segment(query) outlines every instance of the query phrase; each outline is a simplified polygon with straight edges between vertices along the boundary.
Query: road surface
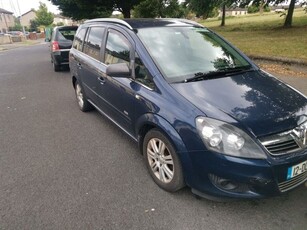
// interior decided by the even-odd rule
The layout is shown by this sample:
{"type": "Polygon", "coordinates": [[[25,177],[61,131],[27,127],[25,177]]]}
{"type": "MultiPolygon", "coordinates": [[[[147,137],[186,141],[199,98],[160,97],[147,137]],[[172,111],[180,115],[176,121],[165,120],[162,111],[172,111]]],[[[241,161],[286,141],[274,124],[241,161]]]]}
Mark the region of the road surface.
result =
{"type": "MultiPolygon", "coordinates": [[[[277,229],[306,229],[307,221],[307,189],[304,185],[284,196],[268,199],[220,203],[202,199],[196,199],[187,187],[173,195],[161,190],[152,180],[147,172],[146,167],[135,143],[120,130],[96,111],[83,113],[78,108],[71,82],[70,73],[66,71],[55,73],[52,69],[47,43],[0,52],[0,229],[111,229],[174,229],[179,230],[244,229],[277,229]]],[[[306,79],[300,78],[284,78],[302,90],[307,94],[306,79]]]]}

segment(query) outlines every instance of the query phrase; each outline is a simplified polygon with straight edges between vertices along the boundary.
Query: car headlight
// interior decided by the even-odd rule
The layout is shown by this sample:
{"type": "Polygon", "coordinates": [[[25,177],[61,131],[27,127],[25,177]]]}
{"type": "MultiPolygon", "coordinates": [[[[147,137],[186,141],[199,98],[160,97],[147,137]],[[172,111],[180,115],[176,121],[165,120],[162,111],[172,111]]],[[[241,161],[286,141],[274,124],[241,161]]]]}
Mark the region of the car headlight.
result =
{"type": "Polygon", "coordinates": [[[252,138],[243,131],[236,127],[227,123],[210,118],[204,117],[197,117],[196,120],[196,125],[198,132],[207,148],[216,152],[222,153],[228,155],[245,158],[264,159],[266,158],[266,154],[264,152],[252,139],[252,138]]]}

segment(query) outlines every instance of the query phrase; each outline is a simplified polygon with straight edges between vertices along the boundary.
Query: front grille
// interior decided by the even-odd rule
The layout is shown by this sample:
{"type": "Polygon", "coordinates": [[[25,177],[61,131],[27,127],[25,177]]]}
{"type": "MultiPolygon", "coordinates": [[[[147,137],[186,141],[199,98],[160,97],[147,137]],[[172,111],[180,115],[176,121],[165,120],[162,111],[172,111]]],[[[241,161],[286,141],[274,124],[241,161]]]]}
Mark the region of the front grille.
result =
{"type": "Polygon", "coordinates": [[[287,154],[301,149],[297,142],[291,134],[291,132],[286,132],[278,134],[263,138],[259,138],[263,146],[268,150],[271,155],[276,156],[287,154]]]}
{"type": "Polygon", "coordinates": [[[281,192],[285,192],[294,188],[305,182],[307,179],[307,171],[289,180],[282,182],[278,184],[279,188],[279,189],[281,192]]]}
{"type": "Polygon", "coordinates": [[[279,155],[284,153],[288,153],[294,151],[299,150],[300,148],[297,143],[296,143],[294,139],[290,139],[290,140],[283,141],[272,143],[274,144],[266,144],[265,146],[268,151],[273,155],[279,155]]]}

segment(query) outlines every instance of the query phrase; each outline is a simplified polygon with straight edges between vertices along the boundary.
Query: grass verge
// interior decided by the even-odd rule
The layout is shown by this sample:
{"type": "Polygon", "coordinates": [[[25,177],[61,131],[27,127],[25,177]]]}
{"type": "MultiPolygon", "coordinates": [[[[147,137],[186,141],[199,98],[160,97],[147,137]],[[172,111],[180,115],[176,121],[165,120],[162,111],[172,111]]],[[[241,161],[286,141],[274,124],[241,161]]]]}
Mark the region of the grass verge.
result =
{"type": "Polygon", "coordinates": [[[241,50],[248,55],[278,57],[296,59],[300,59],[307,62],[307,15],[301,8],[294,11],[293,22],[293,28],[283,28],[284,18],[279,16],[281,15],[274,13],[267,13],[263,15],[256,14],[244,16],[240,16],[226,19],[226,27],[219,27],[220,20],[214,19],[199,22],[215,31],[224,37],[241,50]]]}

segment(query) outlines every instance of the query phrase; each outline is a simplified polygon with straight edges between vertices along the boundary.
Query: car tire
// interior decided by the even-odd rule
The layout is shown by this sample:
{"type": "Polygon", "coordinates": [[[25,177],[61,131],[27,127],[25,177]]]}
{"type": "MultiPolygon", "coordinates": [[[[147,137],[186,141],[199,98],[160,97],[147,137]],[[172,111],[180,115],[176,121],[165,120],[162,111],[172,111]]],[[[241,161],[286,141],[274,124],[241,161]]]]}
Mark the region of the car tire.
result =
{"type": "Polygon", "coordinates": [[[55,72],[59,72],[61,70],[61,66],[57,64],[53,61],[53,68],[55,72]]]}
{"type": "Polygon", "coordinates": [[[143,143],[143,150],[145,163],[148,169],[150,174],[155,182],[157,184],[163,189],[169,192],[174,192],[184,187],[185,183],[184,182],[182,168],[180,160],[173,146],[167,137],[161,132],[157,129],[152,129],[145,135],[143,143]]]}
{"type": "Polygon", "coordinates": [[[75,84],[75,91],[76,97],[80,110],[84,112],[89,111],[93,109],[93,107],[88,101],[85,95],[82,87],[78,81],[76,81],[75,84]]]}

